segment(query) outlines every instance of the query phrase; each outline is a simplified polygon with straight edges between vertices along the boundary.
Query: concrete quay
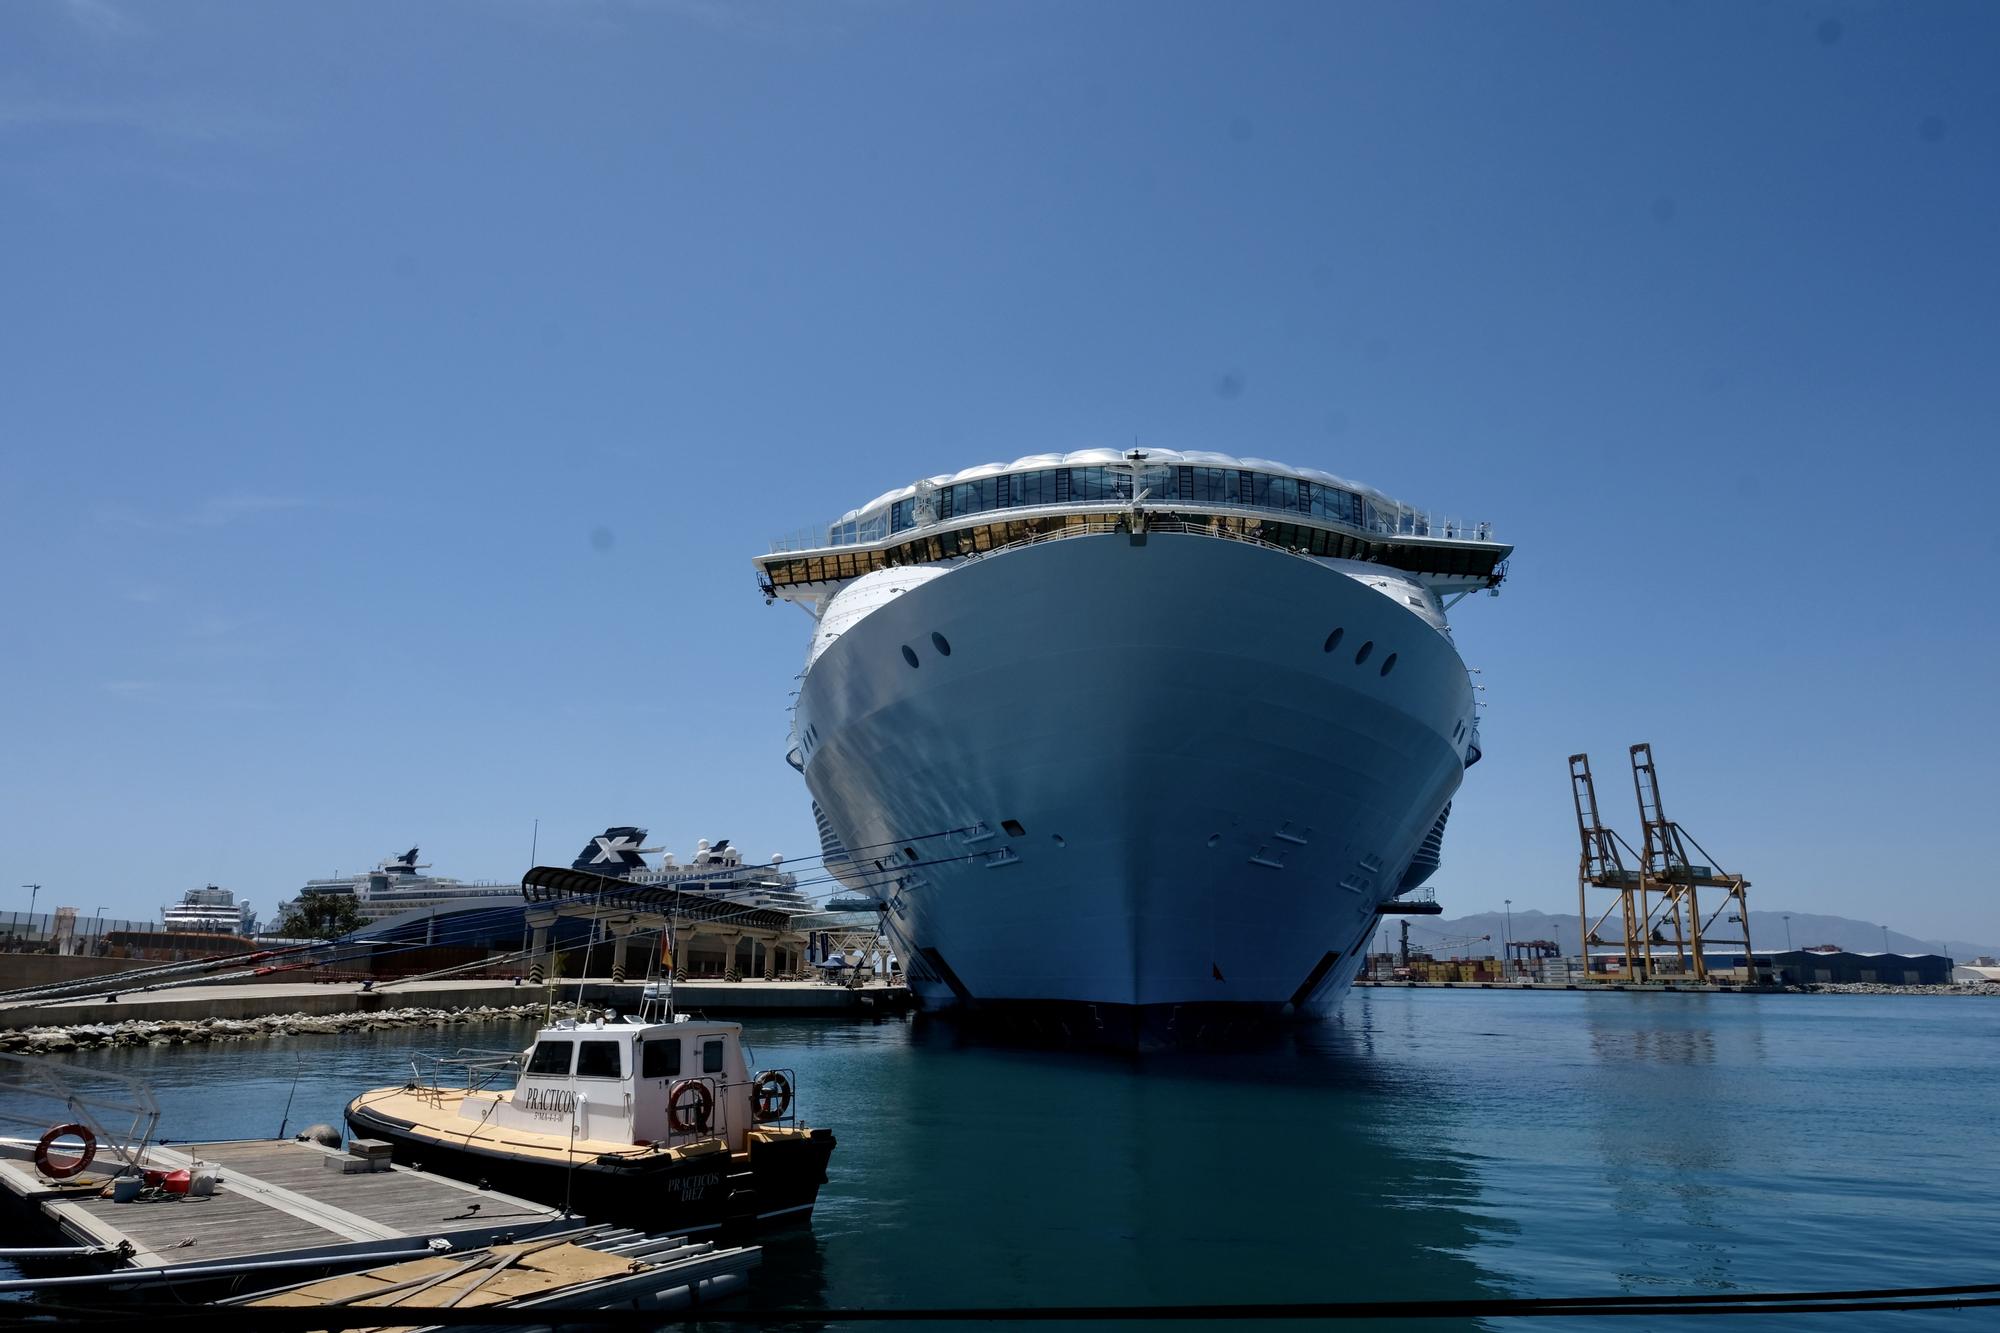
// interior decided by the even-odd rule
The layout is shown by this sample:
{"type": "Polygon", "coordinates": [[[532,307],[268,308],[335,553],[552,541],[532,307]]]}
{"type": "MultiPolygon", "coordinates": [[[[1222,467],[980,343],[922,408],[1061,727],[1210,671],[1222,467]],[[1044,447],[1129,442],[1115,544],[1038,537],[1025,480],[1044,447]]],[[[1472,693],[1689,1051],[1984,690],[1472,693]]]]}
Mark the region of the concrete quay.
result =
{"type": "MultiPolygon", "coordinates": [[[[438,980],[406,983],[378,982],[367,988],[356,982],[271,982],[192,986],[106,998],[59,1000],[41,1004],[0,1007],[0,1030],[111,1025],[132,1021],[185,1023],[206,1020],[248,1020],[282,1016],[370,1015],[395,1010],[460,1011],[578,1003],[637,1013],[645,984],[638,982],[613,983],[609,978],[565,981],[541,987],[495,980],[438,980]]],[[[714,1017],[788,1015],[854,1018],[900,1012],[911,1004],[906,986],[880,985],[852,988],[821,983],[752,980],[739,982],[699,981],[676,983],[673,993],[677,1010],[714,1017]]]]}
{"type": "Polygon", "coordinates": [[[2000,986],[1988,983],[1957,983],[1933,985],[1902,985],[1875,983],[1810,983],[1794,985],[1700,984],[1695,983],[1639,982],[1426,981],[1358,979],[1355,988],[1520,990],[1606,992],[1788,994],[1823,994],[2000,996],[2000,986]]]}
{"type": "Polygon", "coordinates": [[[1543,982],[1526,980],[1474,981],[1389,980],[1356,979],[1355,988],[1578,991],[1620,991],[1698,993],[1779,993],[1787,988],[1779,986],[1724,983],[1595,981],[1591,982],[1543,982]]]}

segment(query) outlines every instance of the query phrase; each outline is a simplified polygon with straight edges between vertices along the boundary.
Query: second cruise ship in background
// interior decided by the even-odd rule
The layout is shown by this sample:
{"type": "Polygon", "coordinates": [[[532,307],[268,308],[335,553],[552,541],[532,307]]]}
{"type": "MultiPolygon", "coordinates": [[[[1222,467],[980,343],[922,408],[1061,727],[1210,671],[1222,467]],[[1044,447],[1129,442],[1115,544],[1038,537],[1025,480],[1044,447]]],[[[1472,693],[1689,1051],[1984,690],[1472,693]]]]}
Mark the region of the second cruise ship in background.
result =
{"type": "Polygon", "coordinates": [[[614,826],[593,837],[573,861],[572,868],[624,879],[644,886],[673,888],[682,892],[751,907],[774,909],[796,914],[817,910],[812,900],[798,888],[795,876],[783,870],[783,855],[773,855],[767,865],[747,864],[730,839],[700,839],[691,860],[685,866],[663,847],[643,847],[649,831],[637,826],[614,826]],[[662,858],[656,867],[643,858],[654,853],[662,858]]]}
{"type": "Polygon", "coordinates": [[[788,755],[811,791],[830,869],[882,902],[885,925],[923,1002],[1012,1017],[1124,1046],[1195,1040],[1241,1021],[1328,1012],[1356,976],[1382,905],[1435,872],[1451,800],[1479,751],[1473,690],[1445,616],[1463,595],[1500,585],[1510,550],[1481,526],[1443,522],[1330,473],[1210,453],[1094,450],[990,465],[905,486],[757,558],[765,595],[802,605],[815,619],[788,755]]]}

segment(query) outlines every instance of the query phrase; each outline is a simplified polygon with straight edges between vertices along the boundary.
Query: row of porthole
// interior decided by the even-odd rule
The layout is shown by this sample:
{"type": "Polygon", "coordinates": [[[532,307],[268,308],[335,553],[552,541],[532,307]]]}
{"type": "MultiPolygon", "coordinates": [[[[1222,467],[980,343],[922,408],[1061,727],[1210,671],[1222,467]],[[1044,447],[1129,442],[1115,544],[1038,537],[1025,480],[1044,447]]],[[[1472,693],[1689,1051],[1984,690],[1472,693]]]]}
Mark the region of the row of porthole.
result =
{"type": "MultiPolygon", "coordinates": [[[[941,656],[949,657],[952,651],[950,643],[941,633],[932,632],[930,638],[933,646],[941,656]]],[[[914,669],[920,666],[920,660],[914,649],[905,643],[901,648],[901,653],[908,666],[914,669]]]]}
{"type": "MultiPolygon", "coordinates": [[[[1333,653],[1340,645],[1344,637],[1344,626],[1333,630],[1327,637],[1323,646],[1323,651],[1329,654],[1333,653]]],[[[1353,660],[1356,666],[1365,664],[1372,655],[1375,645],[1372,639],[1364,642],[1356,652],[1353,660]]],[[[1394,669],[1399,656],[1392,651],[1383,660],[1379,669],[1379,675],[1385,677],[1394,669]]]]}

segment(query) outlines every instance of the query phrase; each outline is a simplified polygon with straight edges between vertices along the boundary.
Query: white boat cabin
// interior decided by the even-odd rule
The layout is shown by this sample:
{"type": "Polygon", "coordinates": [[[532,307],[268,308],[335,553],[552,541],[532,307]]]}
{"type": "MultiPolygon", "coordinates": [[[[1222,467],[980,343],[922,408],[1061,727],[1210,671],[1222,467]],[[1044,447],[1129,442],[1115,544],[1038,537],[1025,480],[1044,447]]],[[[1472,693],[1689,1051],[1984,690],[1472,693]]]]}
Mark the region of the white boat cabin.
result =
{"type": "Polygon", "coordinates": [[[491,1102],[468,1097],[458,1115],[492,1126],[603,1144],[676,1147],[721,1140],[732,1151],[745,1151],[748,1133],[762,1123],[789,1117],[791,1098],[790,1080],[771,1074],[783,1082],[783,1107],[760,1085],[761,1102],[753,1102],[752,1080],[744,1058],[739,1023],[691,1021],[679,1014],[673,1022],[644,1022],[612,1016],[586,1021],[563,1019],[541,1030],[525,1053],[514,1091],[491,1102]]]}

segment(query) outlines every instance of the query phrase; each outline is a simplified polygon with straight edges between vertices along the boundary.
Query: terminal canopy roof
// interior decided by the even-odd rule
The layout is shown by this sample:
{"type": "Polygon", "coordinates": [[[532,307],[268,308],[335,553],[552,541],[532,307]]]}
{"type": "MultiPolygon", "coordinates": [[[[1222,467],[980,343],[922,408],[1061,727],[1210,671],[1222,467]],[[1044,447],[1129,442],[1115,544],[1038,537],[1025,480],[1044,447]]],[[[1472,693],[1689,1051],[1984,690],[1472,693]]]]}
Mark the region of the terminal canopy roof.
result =
{"type": "Polygon", "coordinates": [[[782,932],[790,927],[791,914],[777,909],[750,907],[704,893],[692,893],[671,885],[647,885],[570,868],[539,866],[528,871],[521,882],[528,903],[551,906],[571,914],[600,908],[658,917],[662,924],[715,923],[782,932]]]}

